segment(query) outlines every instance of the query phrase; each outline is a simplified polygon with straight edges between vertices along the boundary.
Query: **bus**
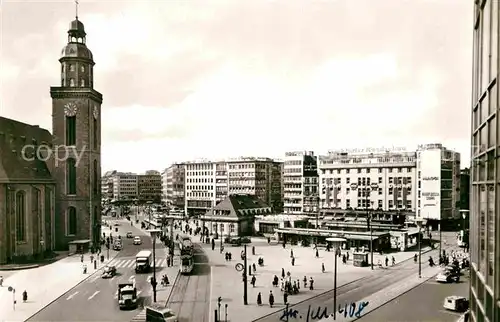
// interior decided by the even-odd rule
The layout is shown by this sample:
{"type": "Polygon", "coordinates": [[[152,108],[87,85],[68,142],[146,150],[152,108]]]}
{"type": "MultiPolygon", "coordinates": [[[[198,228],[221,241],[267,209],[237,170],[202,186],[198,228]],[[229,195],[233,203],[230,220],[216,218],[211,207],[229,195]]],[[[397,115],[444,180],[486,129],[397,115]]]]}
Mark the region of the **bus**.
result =
{"type": "Polygon", "coordinates": [[[459,234],[458,232],[457,235],[457,243],[458,247],[465,248],[468,246],[469,242],[469,230],[467,229],[465,230],[460,230],[459,234]]]}

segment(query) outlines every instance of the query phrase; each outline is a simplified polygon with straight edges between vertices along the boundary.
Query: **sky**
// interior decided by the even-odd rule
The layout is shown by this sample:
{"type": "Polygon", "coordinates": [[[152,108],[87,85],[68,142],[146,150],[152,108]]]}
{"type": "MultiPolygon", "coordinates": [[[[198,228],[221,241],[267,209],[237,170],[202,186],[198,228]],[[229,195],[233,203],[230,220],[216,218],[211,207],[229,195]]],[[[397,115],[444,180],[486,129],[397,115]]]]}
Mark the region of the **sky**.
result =
{"type": "MultiPolygon", "coordinates": [[[[418,144],[439,143],[462,154],[462,168],[470,162],[470,134],[472,43],[472,1],[460,0],[304,0],[246,1],[240,0],[80,1],[78,16],[85,26],[88,46],[94,55],[94,88],[103,94],[102,117],[102,170],[141,172],[150,169],[162,170],[172,163],[195,159],[218,159],[243,156],[269,157],[283,159],[285,151],[311,150],[324,155],[328,150],[401,149],[414,150],[418,144]]],[[[71,1],[5,1],[1,2],[0,95],[0,115],[52,130],[50,87],[60,85],[60,51],[66,43],[69,24],[75,17],[75,4],[71,1]]]]}

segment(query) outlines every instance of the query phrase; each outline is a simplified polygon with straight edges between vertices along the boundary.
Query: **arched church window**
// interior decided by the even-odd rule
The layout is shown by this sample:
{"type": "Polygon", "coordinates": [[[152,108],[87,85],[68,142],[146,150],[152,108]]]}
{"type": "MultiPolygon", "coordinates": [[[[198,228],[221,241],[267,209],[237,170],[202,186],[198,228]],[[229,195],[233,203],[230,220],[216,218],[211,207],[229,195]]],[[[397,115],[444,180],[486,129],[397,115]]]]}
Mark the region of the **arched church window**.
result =
{"type": "Polygon", "coordinates": [[[69,70],[70,72],[74,72],[75,70],[75,66],[73,64],[69,64],[69,70]]]}
{"type": "Polygon", "coordinates": [[[81,72],[85,72],[85,66],[83,65],[82,64],[80,68],[81,72]]]}
{"type": "Polygon", "coordinates": [[[98,165],[97,160],[94,160],[93,169],[93,187],[94,195],[97,195],[98,193],[98,165]]]}
{"type": "Polygon", "coordinates": [[[93,141],[94,149],[97,149],[98,145],[98,122],[96,118],[94,116],[93,121],[93,141]]]}
{"type": "Polygon", "coordinates": [[[24,242],[26,239],[26,195],[24,191],[20,191],[16,193],[16,242],[24,242]]]}
{"type": "Polygon", "coordinates": [[[70,87],[74,87],[75,85],[75,80],[72,78],[70,78],[70,87]]]}
{"type": "Polygon", "coordinates": [[[76,144],[76,116],[66,116],[66,144],[67,146],[71,146],[76,144]]]}
{"type": "Polygon", "coordinates": [[[85,79],[81,78],[83,79],[80,79],[80,85],[81,87],[85,87],[85,79]]]}
{"type": "Polygon", "coordinates": [[[67,235],[76,235],[77,233],[77,215],[76,208],[71,206],[72,207],[68,207],[66,215],[66,229],[67,235]]]}
{"type": "Polygon", "coordinates": [[[67,194],[70,195],[76,195],[76,162],[74,158],[69,158],[66,162],[66,186],[67,194]]]}

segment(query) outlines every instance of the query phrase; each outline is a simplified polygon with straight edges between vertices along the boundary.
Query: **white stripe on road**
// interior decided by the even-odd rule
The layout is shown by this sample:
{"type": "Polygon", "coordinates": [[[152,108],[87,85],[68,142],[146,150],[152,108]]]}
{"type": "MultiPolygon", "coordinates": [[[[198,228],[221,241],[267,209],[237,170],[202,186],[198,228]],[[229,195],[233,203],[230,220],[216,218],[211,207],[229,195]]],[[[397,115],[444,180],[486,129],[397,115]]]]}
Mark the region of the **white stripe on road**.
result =
{"type": "Polygon", "coordinates": [[[68,296],[66,300],[70,300],[71,299],[79,293],[78,291],[74,293],[69,296],[68,296]]]}
{"type": "Polygon", "coordinates": [[[96,296],[96,295],[100,293],[100,291],[98,291],[94,292],[89,298],[88,296],[88,300],[90,300],[96,296]]]}

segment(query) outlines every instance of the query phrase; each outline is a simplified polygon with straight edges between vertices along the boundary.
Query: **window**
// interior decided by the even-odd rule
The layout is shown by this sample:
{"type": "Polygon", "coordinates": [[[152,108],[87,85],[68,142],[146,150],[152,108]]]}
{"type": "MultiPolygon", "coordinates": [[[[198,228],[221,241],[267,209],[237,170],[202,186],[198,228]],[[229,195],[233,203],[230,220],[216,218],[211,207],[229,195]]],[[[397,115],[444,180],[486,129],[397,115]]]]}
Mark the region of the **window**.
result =
{"type": "Polygon", "coordinates": [[[94,149],[97,150],[98,146],[98,134],[99,136],[98,127],[98,123],[96,118],[94,118],[93,121],[93,139],[94,149]]]}
{"type": "Polygon", "coordinates": [[[76,144],[76,116],[66,116],[66,145],[68,146],[72,146],[76,144]]]}
{"type": "Polygon", "coordinates": [[[75,85],[75,80],[72,78],[70,78],[70,87],[74,87],[75,85]]]}
{"type": "Polygon", "coordinates": [[[235,231],[234,223],[233,225],[232,223],[229,225],[230,233],[234,233],[235,231]]]}
{"type": "Polygon", "coordinates": [[[16,195],[16,242],[25,242],[26,240],[26,196],[24,191],[19,191],[16,195]]]}
{"type": "Polygon", "coordinates": [[[82,64],[80,68],[81,72],[85,72],[85,66],[83,65],[82,64]]]}
{"type": "Polygon", "coordinates": [[[80,79],[80,85],[81,87],[85,87],[85,79],[81,78],[83,79],[80,79]]]}
{"type": "Polygon", "coordinates": [[[74,72],[75,70],[75,66],[73,64],[69,64],[69,68],[70,72],[74,72]]]}
{"type": "Polygon", "coordinates": [[[76,208],[74,207],[69,207],[67,210],[66,218],[67,230],[67,235],[76,235],[77,231],[77,223],[76,208]]]}
{"type": "Polygon", "coordinates": [[[378,183],[381,184],[382,184],[382,177],[379,177],[378,179],[378,183]]]}
{"type": "Polygon", "coordinates": [[[97,160],[94,160],[93,167],[93,187],[94,195],[97,195],[98,193],[98,165],[97,160]]]}
{"type": "Polygon", "coordinates": [[[66,184],[67,194],[70,195],[75,195],[76,193],[76,162],[74,158],[69,158],[66,163],[66,184]]]}
{"type": "Polygon", "coordinates": [[[491,27],[490,23],[491,19],[491,0],[485,6],[483,10],[482,19],[481,31],[482,35],[481,54],[481,94],[485,91],[489,83],[490,59],[490,49],[491,31],[491,27]]]}
{"type": "Polygon", "coordinates": [[[382,209],[383,206],[382,201],[383,200],[378,200],[378,208],[381,209],[382,209]]]}

